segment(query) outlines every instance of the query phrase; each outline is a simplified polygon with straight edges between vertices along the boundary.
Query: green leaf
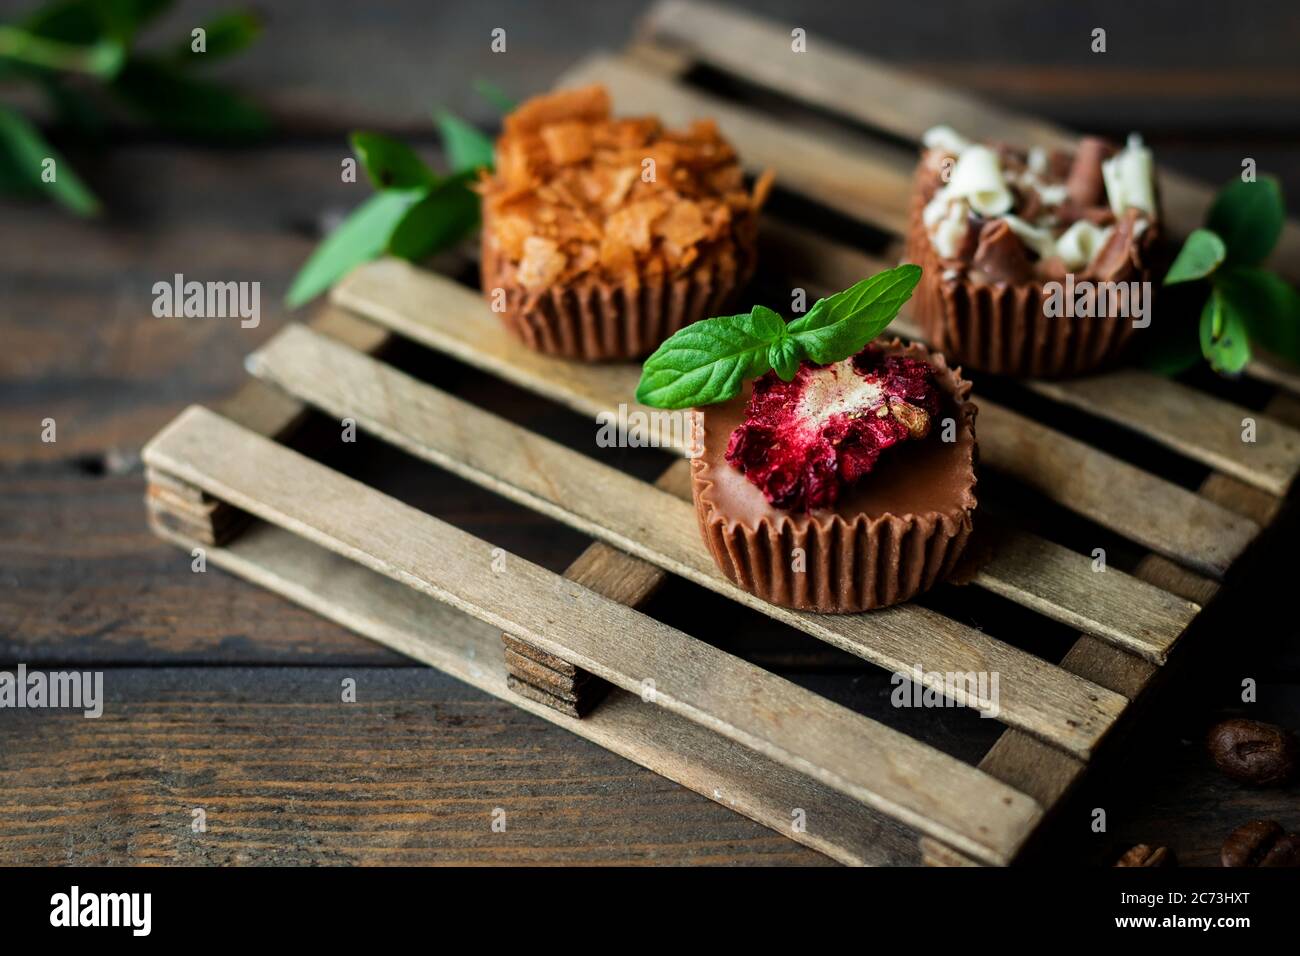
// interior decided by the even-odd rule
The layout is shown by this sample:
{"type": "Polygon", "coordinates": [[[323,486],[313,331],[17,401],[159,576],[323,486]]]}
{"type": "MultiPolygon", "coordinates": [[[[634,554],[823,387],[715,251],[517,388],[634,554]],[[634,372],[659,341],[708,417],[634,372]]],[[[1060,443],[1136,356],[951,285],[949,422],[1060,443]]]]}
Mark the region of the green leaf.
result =
{"type": "Polygon", "coordinates": [[[814,363],[823,364],[839,361],[857,353],[885,329],[911,295],[920,279],[922,271],[918,265],[906,264],[865,279],[844,291],[825,299],[818,300],[809,312],[789,325],[788,330],[804,352],[814,363]]]}
{"type": "Polygon", "coordinates": [[[389,238],[387,249],[390,254],[414,261],[419,261],[440,250],[452,246],[471,233],[478,224],[480,205],[478,196],[468,188],[464,176],[445,180],[409,209],[389,238]]]}
{"type": "Polygon", "coordinates": [[[48,195],[69,210],[81,216],[91,216],[99,213],[99,202],[76,174],[69,163],[48,143],[40,132],[16,112],[0,106],[0,149],[5,155],[3,166],[24,177],[27,184],[35,190],[48,195]],[[53,160],[54,181],[46,182],[43,177],[46,160],[53,160]]]}
{"type": "Polygon", "coordinates": [[[1187,238],[1164,279],[1164,284],[1168,285],[1201,279],[1213,273],[1223,261],[1226,255],[1225,245],[1218,235],[1210,230],[1201,228],[1192,232],[1187,238]]]}
{"type": "Polygon", "coordinates": [[[140,114],[166,130],[184,135],[221,139],[245,139],[262,134],[270,127],[268,118],[249,101],[219,85],[198,79],[165,61],[146,57],[132,57],[113,83],[112,89],[140,114]]]}
{"type": "Polygon", "coordinates": [[[376,258],[386,249],[391,235],[410,207],[424,197],[426,190],[386,190],[370,197],[322,241],[296,276],[286,296],[286,303],[294,309],[315,297],[356,266],[376,258]]]}
{"type": "Polygon", "coordinates": [[[1141,365],[1160,374],[1171,377],[1178,375],[1201,363],[1203,356],[1194,331],[1188,326],[1182,335],[1165,335],[1153,344],[1146,347],[1141,356],[1141,365]]]}
{"type": "Polygon", "coordinates": [[[87,74],[102,79],[111,79],[121,70],[126,55],[123,44],[113,39],[100,39],[84,44],[72,43],[46,38],[32,32],[8,25],[0,25],[0,59],[45,71],[87,74]]]}
{"type": "Polygon", "coordinates": [[[798,343],[792,336],[783,333],[780,338],[769,346],[768,357],[768,363],[782,380],[788,382],[792,380],[798,371],[803,356],[802,351],[798,343]]]}
{"type": "Polygon", "coordinates": [[[1300,362],[1300,292],[1278,276],[1264,269],[1241,266],[1223,270],[1214,277],[1214,287],[1222,298],[1242,320],[1249,333],[1251,342],[1281,357],[1300,362]]]}
{"type": "Polygon", "coordinates": [[[256,14],[244,11],[232,11],[219,15],[201,26],[205,31],[205,52],[194,52],[192,32],[179,43],[174,53],[174,58],[180,65],[201,65],[228,57],[250,46],[262,33],[262,22],[256,14]]]}
{"type": "Polygon", "coordinates": [[[106,37],[113,38],[125,45],[144,25],[157,17],[173,4],[170,0],[70,0],[66,2],[47,5],[21,23],[23,28],[42,37],[74,44],[90,44],[106,37]]]}
{"type": "Polygon", "coordinates": [[[89,92],[82,89],[81,85],[65,82],[65,78],[56,74],[47,74],[40,77],[39,81],[54,110],[58,124],[87,139],[101,139],[106,126],[106,119],[97,101],[89,92]]]}
{"type": "Polygon", "coordinates": [[[1235,375],[1241,372],[1250,359],[1250,351],[1247,328],[1240,314],[1215,288],[1212,292],[1203,309],[1200,326],[1200,336],[1202,352],[1215,371],[1224,374],[1235,375]]]}
{"type": "Polygon", "coordinates": [[[784,335],[785,327],[779,314],[759,306],[751,313],[705,319],[686,326],[667,339],[645,362],[636,394],[638,402],[660,408],[677,409],[723,402],[737,396],[745,380],[761,375],[769,369],[769,348],[784,335]]]}
{"type": "Polygon", "coordinates": [[[376,189],[395,188],[406,189],[434,186],[438,177],[429,169],[412,148],[392,138],[377,133],[355,132],[350,137],[352,147],[376,189]]]}
{"type": "Polygon", "coordinates": [[[502,114],[513,111],[518,104],[500,88],[488,80],[480,78],[475,80],[473,85],[476,92],[495,107],[502,114]]]}
{"type": "Polygon", "coordinates": [[[445,110],[439,110],[434,117],[439,129],[448,163],[454,174],[485,168],[491,169],[494,161],[494,148],[492,140],[474,127],[445,110]]]}
{"type": "Polygon", "coordinates": [[[1208,215],[1207,226],[1221,237],[1227,249],[1227,261],[1232,264],[1255,265],[1265,260],[1279,238],[1285,217],[1285,211],[1279,184],[1275,177],[1265,176],[1254,182],[1234,181],[1220,191],[1208,215]]]}

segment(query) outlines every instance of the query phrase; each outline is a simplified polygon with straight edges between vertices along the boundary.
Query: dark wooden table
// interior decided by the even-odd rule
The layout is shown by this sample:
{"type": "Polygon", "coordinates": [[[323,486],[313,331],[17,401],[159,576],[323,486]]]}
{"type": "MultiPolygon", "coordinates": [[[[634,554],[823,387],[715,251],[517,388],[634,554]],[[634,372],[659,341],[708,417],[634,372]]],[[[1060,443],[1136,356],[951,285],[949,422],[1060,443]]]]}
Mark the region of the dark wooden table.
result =
{"type": "MultiPolygon", "coordinates": [[[[98,721],[59,711],[0,710],[0,863],[826,863],[826,859],[643,769],[217,571],[194,575],[187,556],[157,541],[145,528],[140,446],[187,403],[220,401],[243,381],[242,358],[288,320],[276,304],[326,223],[362,199],[366,187],[339,182],[347,130],[361,127],[400,133],[434,156],[428,108],[441,102],[486,125],[491,111],[469,91],[468,77],[486,76],[518,96],[539,90],[583,52],[625,43],[642,4],[623,0],[600,4],[422,4],[276,3],[262,43],[218,70],[272,108],[277,132],[256,147],[216,150],[123,129],[101,153],[71,155],[109,207],[102,221],[87,224],[42,206],[0,204],[0,665],[103,670],[108,701],[98,721]],[[253,330],[234,320],[153,318],[151,286],[180,272],[190,279],[261,281],[264,320],[253,330]],[[508,53],[489,53],[489,31],[507,28],[508,53]],[[355,678],[359,702],[340,705],[340,681],[355,678]],[[57,443],[40,441],[44,418],[57,420],[57,443]],[[193,809],[207,812],[207,832],[192,831],[193,809]],[[491,829],[494,808],[507,811],[506,832],[491,829]]],[[[1250,155],[1300,197],[1300,72],[1294,63],[1300,11],[1293,3],[1206,5],[952,3],[925,5],[799,4],[798,26],[1063,122],[1117,136],[1141,128],[1168,164],[1222,182],[1250,155]],[[1108,53],[1089,52],[1092,28],[1108,29],[1108,53]]],[[[1224,614],[1223,643],[1158,699],[1156,711],[1091,779],[1043,844],[1048,859],[1101,864],[1135,841],[1171,844],[1186,863],[1214,863],[1221,836],[1244,819],[1265,814],[1300,829],[1295,791],[1251,792],[1214,774],[1198,741],[1207,721],[1233,703],[1242,676],[1258,679],[1262,697],[1249,713],[1300,728],[1300,672],[1293,615],[1245,628],[1224,614]],[[1108,833],[1089,831],[1091,808],[1107,809],[1108,833]]],[[[363,438],[349,467],[470,531],[559,572],[587,543],[580,535],[363,438]]],[[[754,627],[722,639],[738,651],[866,712],[882,706],[890,687],[867,667],[777,629],[754,627]]],[[[589,442],[589,425],[453,363],[413,352],[404,360],[449,389],[554,437],[589,442]]],[[[1256,622],[1293,603],[1294,551],[1276,545],[1264,552],[1247,601],[1256,622]]],[[[723,605],[685,585],[665,591],[651,613],[709,623],[723,620],[723,605]]],[[[974,760],[989,743],[965,722],[951,733],[974,760]]],[[[185,2],[168,22],[185,31],[212,5],[185,2]]],[[[628,452],[624,464],[649,476],[662,461],[628,452]]],[[[748,4],[776,15],[782,3],[748,4]]]]}

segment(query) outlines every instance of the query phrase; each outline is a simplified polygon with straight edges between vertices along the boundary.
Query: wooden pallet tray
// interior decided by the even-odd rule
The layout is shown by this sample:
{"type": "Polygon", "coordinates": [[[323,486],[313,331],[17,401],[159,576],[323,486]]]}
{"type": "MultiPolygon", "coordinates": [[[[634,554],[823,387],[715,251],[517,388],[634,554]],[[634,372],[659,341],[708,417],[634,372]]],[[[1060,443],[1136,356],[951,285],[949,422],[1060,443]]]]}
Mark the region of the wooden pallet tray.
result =
{"type": "MultiPolygon", "coordinates": [[[[1267,524],[1300,468],[1300,432],[1283,421],[1134,369],[1071,382],[1026,383],[1026,395],[1118,424],[1215,471],[1195,492],[977,392],[983,482],[1023,487],[1148,552],[1131,572],[1094,572],[1092,558],[1021,526],[994,507],[979,515],[988,555],[971,584],[1082,633],[1063,659],[1055,663],[927,607],[906,605],[864,615],[826,616],[769,606],[722,578],[699,537],[684,460],[671,464],[652,485],[523,428],[390,366],[378,353],[394,337],[418,343],[591,416],[632,404],[637,366],[573,364],[530,351],[510,337],[477,292],[429,269],[386,259],[360,268],[334,290],[335,309],[310,324],[288,326],[247,361],[256,380],[218,412],[190,407],[145,448],[151,525],[184,549],[206,545],[209,560],[372,638],[595,741],[844,863],[1012,863],[1165,664],[1218,582],[1267,524]],[[944,693],[942,674],[996,672],[1000,694],[964,701],[1007,728],[976,767],[638,612],[667,575],[679,576],[883,669],[912,673],[944,693]],[[490,544],[320,464],[281,443],[310,407],[589,535],[595,541],[562,577],[512,554],[501,562],[490,544]],[[1256,419],[1257,442],[1239,439],[1244,417],[1256,419]]],[[[837,210],[891,237],[871,253],[770,216],[763,233],[765,278],[821,295],[895,261],[915,152],[897,144],[944,120],[1017,142],[1062,143],[1062,131],[981,105],[822,44],[806,72],[789,54],[789,29],[721,8],[673,1],[656,6],[630,52],[583,62],[564,82],[604,82],[621,112],[657,113],[673,124],[713,115],[748,163],[775,169],[784,189],[837,210]],[[751,102],[723,99],[689,82],[701,63],[757,90],[751,102]],[[802,116],[792,103],[816,106],[816,116],[802,116]]],[[[1200,221],[1209,193],[1180,177],[1162,176],[1172,227],[1186,231],[1200,221]]],[[[1296,227],[1288,223],[1282,251],[1284,269],[1300,265],[1296,227]]],[[[1260,365],[1253,371],[1269,382],[1291,382],[1288,370],[1260,365]]],[[[905,313],[893,331],[916,337],[905,313]]]]}

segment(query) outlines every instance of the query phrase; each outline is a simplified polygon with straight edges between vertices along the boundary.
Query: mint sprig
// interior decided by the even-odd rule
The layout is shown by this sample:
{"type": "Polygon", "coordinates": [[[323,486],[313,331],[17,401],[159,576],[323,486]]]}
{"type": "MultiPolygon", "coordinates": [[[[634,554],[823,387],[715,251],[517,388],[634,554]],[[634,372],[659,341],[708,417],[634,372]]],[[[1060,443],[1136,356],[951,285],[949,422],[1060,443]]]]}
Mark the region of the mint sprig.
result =
{"type": "Polygon", "coordinates": [[[919,266],[908,264],[874,275],[837,294],[817,301],[807,314],[787,324],[777,312],[760,305],[748,313],[706,319],[684,327],[664,342],[645,362],[635,398],[643,404],[666,409],[679,409],[725,402],[740,393],[744,381],[774,370],[785,381],[792,380],[804,358],[823,365],[855,355],[886,328],[918,285],[922,271],[919,266]]]}
{"type": "MultiPolygon", "coordinates": [[[[271,121],[257,106],[223,84],[196,75],[202,67],[244,50],[261,34],[260,18],[248,11],[230,11],[204,23],[204,52],[197,52],[188,30],[168,51],[141,49],[138,41],[173,4],[167,0],[50,0],[25,16],[12,19],[7,12],[0,26],[0,81],[30,88],[25,100],[44,99],[61,139],[77,139],[86,145],[101,145],[112,118],[123,111],[162,131],[205,140],[249,139],[265,133],[271,121]]],[[[54,149],[40,127],[14,108],[0,105],[0,194],[48,198],[78,216],[97,216],[101,204],[63,155],[54,149]]]]}
{"type": "MultiPolygon", "coordinates": [[[[1219,192],[1208,214],[1206,227],[1191,232],[1164,279],[1164,285],[1206,281],[1209,293],[1202,309],[1198,331],[1200,353],[1217,373],[1238,374],[1252,358],[1252,343],[1291,361],[1300,362],[1300,293],[1283,279],[1260,266],[1276,245],[1286,218],[1280,186],[1274,177],[1263,177],[1256,181],[1234,181],[1219,192]]],[[[1197,361],[1181,341],[1170,340],[1148,358],[1153,365],[1171,374],[1184,371],[1197,361]]]]}
{"type": "MultiPolygon", "coordinates": [[[[476,230],[480,220],[478,195],[470,188],[480,169],[492,169],[493,141],[475,127],[445,111],[435,111],[434,118],[438,126],[451,175],[443,175],[430,168],[410,146],[389,137],[372,132],[355,132],[349,137],[353,150],[377,193],[354,210],[315,250],[296,276],[285,298],[290,308],[297,308],[317,296],[357,266],[386,254],[416,262],[459,242],[476,230]]],[[[510,105],[492,86],[481,94],[504,106],[510,105]]]]}

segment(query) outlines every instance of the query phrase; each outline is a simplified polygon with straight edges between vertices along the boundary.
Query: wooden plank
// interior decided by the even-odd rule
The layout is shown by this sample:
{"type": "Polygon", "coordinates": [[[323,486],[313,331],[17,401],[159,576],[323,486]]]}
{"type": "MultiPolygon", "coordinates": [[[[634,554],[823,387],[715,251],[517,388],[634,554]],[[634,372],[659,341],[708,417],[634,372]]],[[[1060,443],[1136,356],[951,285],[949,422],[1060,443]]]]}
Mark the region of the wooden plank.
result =
{"type": "MultiPolygon", "coordinates": [[[[909,863],[916,849],[911,831],[846,796],[673,713],[642,704],[640,697],[615,688],[599,710],[580,722],[514,696],[505,686],[506,672],[497,630],[432,598],[308,542],[276,526],[260,522],[233,544],[208,552],[212,563],[406,656],[437,669],[687,787],[790,838],[851,866],[909,863]],[[802,832],[792,827],[792,810],[805,808],[810,825],[802,832]]],[[[184,539],[173,539],[182,549],[190,546],[184,539]]]]}
{"type": "MultiPolygon", "coordinates": [[[[333,415],[345,408],[360,427],[416,455],[642,558],[888,669],[904,673],[920,665],[932,686],[943,687],[945,674],[994,671],[1002,675],[998,699],[979,700],[974,706],[1082,755],[1088,754],[1123,707],[1123,699],[1069,678],[1052,665],[916,605],[903,605],[864,615],[822,615],[781,608],[757,598],[726,580],[702,545],[693,506],[632,477],[496,417],[382,364],[299,328],[290,328],[249,359],[250,370],[333,415]]],[[[674,468],[685,473],[688,464],[683,460],[674,468]]]]}
{"type": "Polygon", "coordinates": [[[734,144],[744,167],[754,173],[769,168],[776,170],[780,184],[846,214],[901,234],[906,229],[915,156],[911,150],[858,137],[837,141],[828,135],[816,136],[718,99],[695,92],[640,65],[604,54],[585,59],[561,77],[558,85],[571,86],[599,83],[605,85],[621,114],[654,114],[669,125],[687,126],[692,120],[707,117],[717,120],[722,133],[734,144]]]}
{"type": "MultiPolygon", "coordinates": [[[[790,27],[735,9],[687,0],[660,0],[643,21],[641,37],[796,100],[832,112],[915,143],[929,127],[945,123],[990,140],[1053,148],[1070,147],[1076,135],[1045,121],[1025,116],[847,49],[823,37],[807,37],[807,54],[792,54],[790,27]]],[[[1204,184],[1163,167],[1159,173],[1165,217],[1175,235],[1185,235],[1202,224],[1214,192],[1204,184]]],[[[1294,281],[1300,281],[1300,224],[1288,219],[1272,260],[1294,281]]],[[[737,143],[743,157],[750,143],[737,143]]]]}
{"type": "Polygon", "coordinates": [[[808,775],[962,851],[990,862],[1008,862],[1042,813],[1037,803],[953,758],[579,586],[518,557],[509,558],[501,571],[493,570],[490,545],[198,407],[190,407],[143,450],[149,464],[202,487],[208,493],[421,592],[471,614],[630,691],[641,692],[654,680],[652,702],[808,775]],[[316,492],[310,500],[299,492],[307,486],[316,492]]]}
{"type": "Polygon", "coordinates": [[[1232,404],[1157,375],[1137,369],[1120,369],[1107,374],[1061,382],[1035,382],[1034,390],[1051,398],[1122,423],[1141,422],[1140,432],[1221,472],[1230,475],[1277,496],[1285,495],[1300,468],[1300,432],[1259,412],[1232,404]],[[1246,419],[1255,423],[1253,442],[1243,441],[1246,419]]]}
{"type": "MultiPolygon", "coordinates": [[[[1044,807],[1054,807],[1079,781],[1086,765],[1013,728],[999,738],[978,765],[982,770],[1038,800],[1044,807]]],[[[1084,635],[1073,645],[1062,662],[1062,666],[1129,698],[1139,707],[1159,671],[1150,664],[1084,635]]],[[[1148,583],[1203,605],[1209,602],[1218,590],[1217,582],[1196,576],[1158,555],[1149,555],[1138,564],[1135,574],[1148,583]]],[[[1271,521],[1279,503],[1255,488],[1213,473],[1201,484],[1200,492],[1225,507],[1247,514],[1259,522],[1271,521]]],[[[1265,409],[1275,419],[1291,425],[1300,425],[1300,405],[1284,394],[1274,398],[1265,409]]],[[[944,860],[922,839],[922,852],[931,862],[955,866],[954,860],[944,860]]]]}
{"type": "Polygon", "coordinates": [[[1051,499],[1068,502],[1071,509],[1161,554],[1166,555],[1219,579],[1259,531],[1257,525],[1198,495],[1077,440],[1065,436],[1022,415],[984,400],[980,402],[979,437],[981,459],[1051,499]],[[1045,445],[1051,445],[1052,455],[1034,454],[1045,445]]]}
{"type": "MultiPolygon", "coordinates": [[[[1300,431],[1267,415],[1238,406],[1144,370],[1120,369],[1103,375],[1056,381],[1025,380],[1022,384],[1034,392],[1127,427],[1206,466],[1237,477],[1273,495],[1283,495],[1300,470],[1300,431]],[[1246,416],[1256,420],[1256,442],[1242,443],[1242,421],[1246,416]]],[[[813,297],[828,294],[892,265],[886,258],[866,254],[802,228],[768,221],[763,228],[764,255],[782,261],[796,283],[804,283],[813,297]]],[[[924,340],[907,307],[890,327],[892,331],[909,339],[924,340]]]]}
{"type": "MultiPolygon", "coordinates": [[[[668,575],[662,569],[597,541],[588,546],[565,571],[566,578],[603,596],[632,608],[640,608],[662,585],[668,575]]],[[[604,683],[565,661],[503,634],[507,665],[517,678],[573,703],[576,717],[590,710],[606,691],[604,683]],[[512,644],[519,651],[511,651],[512,644]]],[[[668,490],[689,486],[678,469],[670,467],[657,482],[658,487],[668,490]]]]}
{"type": "MultiPolygon", "coordinates": [[[[448,279],[399,260],[385,259],[360,267],[334,289],[333,300],[421,344],[439,350],[592,417],[617,407],[634,394],[640,371],[635,365],[570,363],[535,352],[512,338],[476,293],[448,279]]],[[[1133,541],[1195,567],[1206,568],[1219,574],[1257,532],[1257,526],[1179,487],[1099,452],[1087,457],[1100,486],[1088,487],[1076,481],[1038,483],[1036,487],[1048,498],[1083,514],[1133,541]]],[[[1091,448],[1050,428],[1034,425],[1035,442],[1023,442],[1001,430],[1018,428],[1025,419],[980,397],[979,435],[982,464],[1016,477],[1059,471],[1060,461],[1074,461],[1091,448]]]]}
{"type": "Polygon", "coordinates": [[[991,558],[974,579],[977,584],[1054,619],[1073,626],[1157,664],[1161,664],[1198,611],[1200,606],[1122,572],[1093,570],[1093,559],[1028,533],[1007,529],[992,529],[991,558]]]}

